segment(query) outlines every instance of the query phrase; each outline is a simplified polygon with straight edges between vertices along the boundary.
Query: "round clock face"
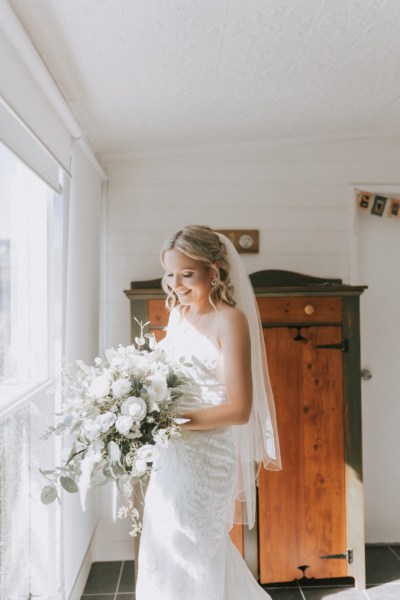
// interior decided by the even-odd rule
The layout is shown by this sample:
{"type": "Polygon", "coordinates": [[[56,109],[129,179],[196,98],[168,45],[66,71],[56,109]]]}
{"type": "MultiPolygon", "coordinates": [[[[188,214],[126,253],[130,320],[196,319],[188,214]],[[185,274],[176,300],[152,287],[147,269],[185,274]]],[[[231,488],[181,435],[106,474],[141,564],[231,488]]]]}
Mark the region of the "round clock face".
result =
{"type": "Polygon", "coordinates": [[[239,246],[244,249],[248,249],[252,247],[254,243],[254,241],[253,237],[249,234],[243,234],[239,237],[238,242],[239,246]]]}

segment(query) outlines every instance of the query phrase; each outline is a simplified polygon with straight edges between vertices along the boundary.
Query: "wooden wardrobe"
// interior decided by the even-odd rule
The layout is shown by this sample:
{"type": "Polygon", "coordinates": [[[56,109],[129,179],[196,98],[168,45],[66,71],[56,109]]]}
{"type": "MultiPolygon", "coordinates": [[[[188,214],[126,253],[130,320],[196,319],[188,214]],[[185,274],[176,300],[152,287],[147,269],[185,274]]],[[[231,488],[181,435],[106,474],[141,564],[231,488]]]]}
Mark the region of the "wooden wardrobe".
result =
{"type": "MultiPolygon", "coordinates": [[[[283,469],[275,472],[261,469],[258,484],[257,526],[253,530],[240,526],[234,528],[230,535],[261,583],[285,582],[304,577],[317,579],[354,577],[357,588],[365,588],[364,529],[361,429],[361,379],[359,313],[359,297],[366,287],[343,285],[340,279],[326,280],[288,271],[260,271],[250,276],[256,295],[262,321],[269,368],[276,407],[283,469]]],[[[131,289],[125,291],[131,306],[131,336],[137,335],[137,325],[133,318],[150,322],[149,328],[159,340],[164,336],[168,316],[159,279],[145,282],[132,282],[131,289]]]]}

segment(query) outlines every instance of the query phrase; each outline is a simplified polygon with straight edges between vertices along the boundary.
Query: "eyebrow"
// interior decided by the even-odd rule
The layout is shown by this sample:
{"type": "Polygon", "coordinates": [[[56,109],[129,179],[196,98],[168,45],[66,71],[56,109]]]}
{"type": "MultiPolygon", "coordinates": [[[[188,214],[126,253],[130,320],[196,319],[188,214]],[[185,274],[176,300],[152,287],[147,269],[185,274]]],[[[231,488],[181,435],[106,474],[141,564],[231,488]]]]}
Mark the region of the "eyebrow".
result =
{"type": "MultiPolygon", "coordinates": [[[[184,268],[178,269],[178,273],[180,271],[194,271],[195,269],[191,267],[188,267],[184,268]]],[[[165,270],[166,272],[170,272],[171,270],[167,268],[165,270]]]]}

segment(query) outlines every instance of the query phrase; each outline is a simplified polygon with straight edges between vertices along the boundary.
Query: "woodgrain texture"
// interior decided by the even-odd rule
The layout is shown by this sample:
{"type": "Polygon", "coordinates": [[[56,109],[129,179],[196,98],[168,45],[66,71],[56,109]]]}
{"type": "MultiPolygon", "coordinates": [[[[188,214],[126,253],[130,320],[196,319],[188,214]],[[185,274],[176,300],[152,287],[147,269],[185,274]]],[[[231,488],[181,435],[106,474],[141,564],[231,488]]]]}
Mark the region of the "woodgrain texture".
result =
{"type": "Polygon", "coordinates": [[[289,297],[263,298],[259,305],[260,314],[262,322],[275,323],[329,323],[342,321],[342,300],[338,297],[323,297],[311,296],[293,297],[289,297]]]}
{"type": "Polygon", "coordinates": [[[344,433],[342,351],[335,349],[318,349],[315,345],[342,342],[342,331],[340,326],[320,326],[302,330],[305,341],[295,341],[296,329],[289,327],[270,328],[264,333],[276,406],[282,456],[283,470],[277,473],[262,470],[259,481],[260,582],[286,581],[302,577],[300,566],[308,565],[306,577],[338,577],[346,575],[347,569],[345,559],[323,560],[319,556],[346,552],[344,433]]]}

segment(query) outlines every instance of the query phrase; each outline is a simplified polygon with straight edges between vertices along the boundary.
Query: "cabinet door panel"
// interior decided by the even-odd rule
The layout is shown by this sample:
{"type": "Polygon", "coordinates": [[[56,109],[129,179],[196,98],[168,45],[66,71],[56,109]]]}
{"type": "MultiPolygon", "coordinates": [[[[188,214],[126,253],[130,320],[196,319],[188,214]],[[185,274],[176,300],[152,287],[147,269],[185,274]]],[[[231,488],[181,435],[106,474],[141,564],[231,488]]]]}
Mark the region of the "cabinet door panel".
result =
{"type": "Polygon", "coordinates": [[[335,349],[317,349],[315,345],[337,343],[342,341],[342,331],[340,326],[309,327],[301,330],[304,341],[294,341],[298,331],[294,328],[267,328],[264,333],[271,379],[276,405],[283,468],[281,472],[261,471],[259,481],[259,533],[260,579],[262,583],[293,580],[302,576],[299,566],[308,565],[305,576],[318,578],[346,576],[346,561],[339,559],[322,560],[319,556],[346,552],[343,393],[342,351],[335,349]]]}

